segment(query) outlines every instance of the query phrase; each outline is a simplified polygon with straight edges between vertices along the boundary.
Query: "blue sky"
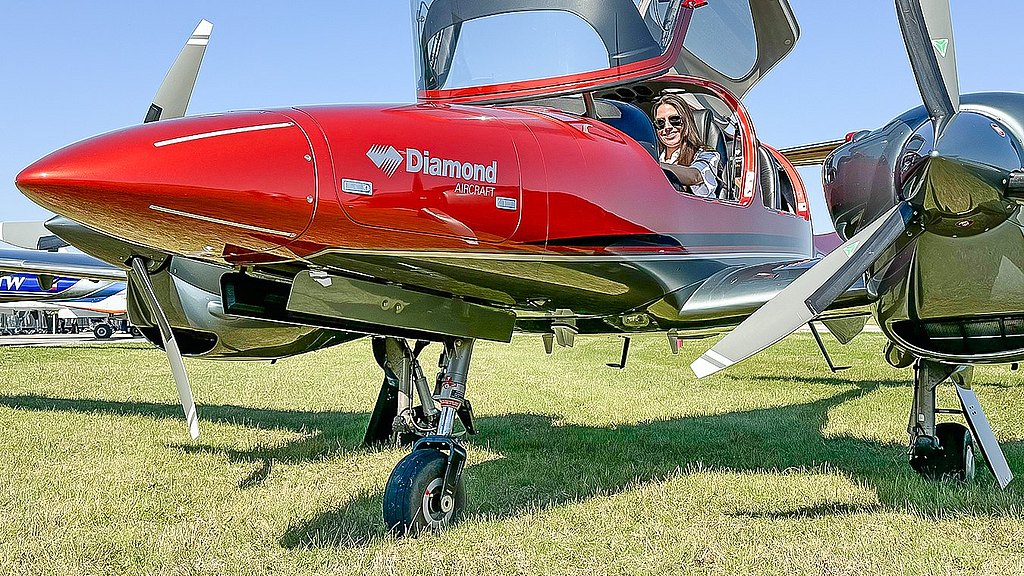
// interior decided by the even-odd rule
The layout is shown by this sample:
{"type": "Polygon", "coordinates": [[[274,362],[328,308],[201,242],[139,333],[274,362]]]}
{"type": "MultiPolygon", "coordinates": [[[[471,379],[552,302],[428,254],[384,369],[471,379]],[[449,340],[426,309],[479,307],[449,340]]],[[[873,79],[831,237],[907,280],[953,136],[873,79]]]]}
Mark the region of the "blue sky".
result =
{"type": "MultiPolygon", "coordinates": [[[[20,169],[54,149],[92,135],[140,122],[168,66],[197,22],[203,17],[215,23],[214,32],[189,110],[191,114],[237,109],[319,103],[406,102],[414,100],[414,77],[408,4],[404,0],[263,2],[179,0],[161,3],[123,0],[85,1],[12,0],[0,6],[0,75],[4,80],[0,103],[0,220],[44,219],[50,215],[21,196],[11,182],[20,169]]],[[[920,101],[899,33],[892,0],[790,0],[802,31],[795,50],[744,99],[759,138],[777,148],[839,137],[856,129],[876,128],[920,101]]],[[[1024,75],[1019,74],[1020,38],[1004,24],[1023,21],[1024,4],[1019,0],[951,0],[961,91],[1007,90],[1024,91],[1024,75]]],[[[816,196],[821,196],[815,169],[802,172],[816,196]]],[[[817,218],[826,219],[819,202],[812,202],[817,218]]]]}

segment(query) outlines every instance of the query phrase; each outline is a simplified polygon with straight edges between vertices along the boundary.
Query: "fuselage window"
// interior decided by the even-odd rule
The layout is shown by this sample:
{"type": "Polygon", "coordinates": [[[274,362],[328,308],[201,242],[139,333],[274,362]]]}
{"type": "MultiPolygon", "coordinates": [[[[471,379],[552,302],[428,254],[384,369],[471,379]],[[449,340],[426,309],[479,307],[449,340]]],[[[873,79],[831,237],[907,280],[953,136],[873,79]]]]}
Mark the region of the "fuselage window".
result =
{"type": "Polygon", "coordinates": [[[759,166],[761,194],[766,207],[778,211],[796,214],[796,208],[795,187],[793,182],[786,171],[773,154],[763,147],[759,147],[759,166]]]}
{"type": "Polygon", "coordinates": [[[773,158],[773,162],[778,173],[779,191],[779,196],[781,201],[780,210],[796,214],[795,199],[795,188],[788,174],[778,162],[773,158]]]}

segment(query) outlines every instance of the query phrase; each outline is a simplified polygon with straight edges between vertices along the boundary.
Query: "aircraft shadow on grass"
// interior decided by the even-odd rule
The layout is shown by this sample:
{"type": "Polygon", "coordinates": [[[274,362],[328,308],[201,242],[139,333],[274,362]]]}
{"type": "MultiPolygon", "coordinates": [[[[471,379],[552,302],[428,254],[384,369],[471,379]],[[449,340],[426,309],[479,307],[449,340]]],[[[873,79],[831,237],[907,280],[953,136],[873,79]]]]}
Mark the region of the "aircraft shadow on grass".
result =
{"type": "MultiPolygon", "coordinates": [[[[472,464],[465,473],[470,516],[500,519],[623,491],[640,484],[659,481],[694,467],[724,471],[778,474],[792,469],[837,471],[877,492],[878,505],[822,504],[768,513],[760,517],[834,516],[886,508],[937,516],[954,511],[998,516],[1019,513],[1024,497],[1020,480],[1001,492],[979,462],[979,481],[968,489],[949,482],[932,483],[919,479],[907,466],[906,446],[842,436],[826,437],[821,434],[832,408],[884,386],[907,386],[901,381],[858,383],[839,378],[795,378],[806,383],[839,387],[843,392],[815,402],[609,427],[557,424],[550,415],[514,414],[480,418],[477,427],[483,432],[472,441],[502,455],[498,459],[472,464]]],[[[257,463],[258,469],[238,483],[241,490],[258,484],[271,474],[273,463],[302,463],[348,454],[360,444],[369,413],[278,411],[227,405],[203,405],[200,414],[204,420],[269,429],[282,429],[309,434],[304,438],[272,447],[243,451],[200,445],[169,446],[184,452],[222,453],[229,461],[257,463]]],[[[381,493],[361,493],[332,511],[321,513],[287,530],[279,539],[282,547],[361,546],[385,532],[380,520],[381,493]]],[[[179,405],[51,398],[41,396],[0,396],[0,406],[26,410],[119,414],[181,419],[179,405]]],[[[1002,444],[1011,467],[1019,470],[1024,462],[1024,442],[1016,441],[1002,444]]]]}

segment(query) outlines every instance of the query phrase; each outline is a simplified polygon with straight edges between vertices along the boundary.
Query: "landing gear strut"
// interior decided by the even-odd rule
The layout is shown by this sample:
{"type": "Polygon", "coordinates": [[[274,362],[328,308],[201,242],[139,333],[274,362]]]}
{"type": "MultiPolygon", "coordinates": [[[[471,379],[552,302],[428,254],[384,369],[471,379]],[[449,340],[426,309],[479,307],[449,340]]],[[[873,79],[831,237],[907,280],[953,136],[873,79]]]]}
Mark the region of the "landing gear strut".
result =
{"type": "Polygon", "coordinates": [[[384,380],[364,438],[364,446],[381,446],[391,444],[406,444],[431,433],[435,427],[439,411],[434,401],[432,392],[418,360],[419,354],[430,342],[420,341],[411,347],[406,340],[395,338],[374,338],[373,343],[374,356],[384,372],[384,380]],[[420,401],[419,406],[414,406],[414,393],[420,401]]]}
{"type": "Polygon", "coordinates": [[[975,441],[1000,486],[1004,488],[1013,477],[971,385],[974,367],[949,365],[918,358],[914,363],[914,397],[908,428],[910,439],[910,466],[924,477],[931,479],[949,478],[962,481],[972,480],[975,473],[975,441]],[[940,409],[936,407],[936,387],[947,379],[952,380],[961,403],[961,410],[940,409]],[[936,423],[936,414],[960,414],[964,416],[970,428],[951,422],[936,423]]]}
{"type": "Polygon", "coordinates": [[[470,434],[475,433],[471,407],[465,397],[467,377],[474,341],[470,339],[455,339],[447,341],[439,363],[440,370],[433,392],[427,382],[416,357],[427,343],[418,343],[413,349],[403,339],[383,338],[374,342],[374,352],[385,373],[385,379],[365,438],[366,444],[403,444],[416,439],[412,453],[402,459],[391,474],[384,491],[383,513],[385,524],[395,535],[417,535],[423,531],[442,528],[457,520],[465,509],[466,499],[461,475],[466,461],[466,451],[458,441],[454,432],[455,419],[459,419],[470,434]],[[421,402],[413,407],[413,393],[421,402]]]}

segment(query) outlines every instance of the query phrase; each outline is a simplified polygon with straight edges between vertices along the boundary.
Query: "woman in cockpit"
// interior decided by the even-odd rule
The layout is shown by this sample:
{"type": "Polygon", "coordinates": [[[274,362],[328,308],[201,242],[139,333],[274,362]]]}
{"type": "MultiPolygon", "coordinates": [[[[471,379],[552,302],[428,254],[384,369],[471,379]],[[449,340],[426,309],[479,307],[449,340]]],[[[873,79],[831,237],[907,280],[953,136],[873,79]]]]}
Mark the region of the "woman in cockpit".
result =
{"type": "Polygon", "coordinates": [[[715,198],[718,185],[717,173],[721,159],[716,151],[703,150],[704,145],[698,132],[691,107],[679,96],[674,94],[668,94],[661,97],[654,105],[655,116],[654,123],[659,141],[660,161],[665,169],[677,177],[680,184],[688,187],[694,195],[709,198],[715,198]]]}

